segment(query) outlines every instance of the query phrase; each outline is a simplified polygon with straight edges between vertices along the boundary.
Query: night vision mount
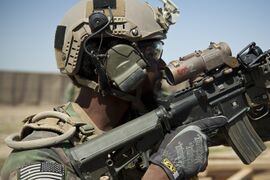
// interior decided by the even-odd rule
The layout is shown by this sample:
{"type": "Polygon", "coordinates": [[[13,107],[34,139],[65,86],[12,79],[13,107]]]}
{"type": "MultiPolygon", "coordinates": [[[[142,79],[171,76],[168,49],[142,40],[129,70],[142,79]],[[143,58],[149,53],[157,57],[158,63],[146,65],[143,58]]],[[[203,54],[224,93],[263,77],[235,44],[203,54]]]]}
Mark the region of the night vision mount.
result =
{"type": "Polygon", "coordinates": [[[162,14],[164,19],[166,20],[169,25],[171,25],[176,23],[176,20],[180,13],[178,9],[178,8],[175,3],[174,3],[170,0],[159,0],[162,1],[164,4],[164,8],[162,10],[162,14]]]}

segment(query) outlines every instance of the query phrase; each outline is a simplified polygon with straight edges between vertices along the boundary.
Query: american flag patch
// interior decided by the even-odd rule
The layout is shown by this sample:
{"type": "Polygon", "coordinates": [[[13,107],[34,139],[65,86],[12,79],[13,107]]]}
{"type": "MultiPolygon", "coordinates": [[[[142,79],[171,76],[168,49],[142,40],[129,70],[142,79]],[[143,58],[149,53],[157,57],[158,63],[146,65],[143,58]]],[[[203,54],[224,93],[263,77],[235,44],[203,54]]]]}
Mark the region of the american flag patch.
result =
{"type": "Polygon", "coordinates": [[[21,180],[60,180],[64,179],[64,168],[62,164],[51,162],[40,162],[42,163],[38,163],[26,166],[20,169],[19,170],[19,174],[18,172],[19,178],[21,180]]]}

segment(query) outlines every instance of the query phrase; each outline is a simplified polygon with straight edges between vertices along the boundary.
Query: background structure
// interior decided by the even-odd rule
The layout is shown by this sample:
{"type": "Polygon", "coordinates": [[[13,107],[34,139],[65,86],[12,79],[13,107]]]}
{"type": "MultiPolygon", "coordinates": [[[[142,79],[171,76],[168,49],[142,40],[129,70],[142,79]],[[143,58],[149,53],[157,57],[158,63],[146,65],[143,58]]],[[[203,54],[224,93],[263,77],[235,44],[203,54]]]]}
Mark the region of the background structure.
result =
{"type": "Polygon", "coordinates": [[[0,71],[0,104],[5,105],[22,105],[20,104],[29,105],[33,105],[56,104],[60,104],[64,102],[64,96],[71,81],[65,76],[57,74],[41,73],[14,72],[6,71],[0,71]]]}

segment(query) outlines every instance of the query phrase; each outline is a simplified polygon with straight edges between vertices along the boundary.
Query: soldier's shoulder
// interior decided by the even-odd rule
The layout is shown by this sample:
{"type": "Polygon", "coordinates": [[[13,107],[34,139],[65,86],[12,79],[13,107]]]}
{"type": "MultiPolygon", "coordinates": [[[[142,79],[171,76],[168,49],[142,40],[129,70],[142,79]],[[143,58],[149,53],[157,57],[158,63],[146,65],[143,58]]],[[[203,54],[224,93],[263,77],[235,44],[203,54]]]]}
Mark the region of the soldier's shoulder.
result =
{"type": "Polygon", "coordinates": [[[64,105],[56,107],[51,111],[46,111],[27,117],[23,122],[23,126],[20,132],[16,134],[13,134],[6,138],[6,144],[10,147],[17,150],[34,149],[53,146],[65,141],[69,141],[71,144],[76,145],[88,140],[102,133],[85,113],[77,104],[73,103],[69,103],[64,105]]]}
{"type": "Polygon", "coordinates": [[[66,150],[79,144],[85,141],[95,134],[95,126],[83,119],[82,119],[78,105],[70,103],[57,107],[50,111],[44,111],[34,115],[32,115],[23,120],[23,126],[20,132],[16,134],[13,134],[6,138],[6,144],[13,149],[14,149],[5,162],[0,175],[5,179],[11,179],[19,176],[19,174],[25,172],[22,170],[33,167],[55,167],[64,168],[66,173],[73,177],[74,172],[71,165],[67,163],[69,160],[65,152],[66,150]]]}

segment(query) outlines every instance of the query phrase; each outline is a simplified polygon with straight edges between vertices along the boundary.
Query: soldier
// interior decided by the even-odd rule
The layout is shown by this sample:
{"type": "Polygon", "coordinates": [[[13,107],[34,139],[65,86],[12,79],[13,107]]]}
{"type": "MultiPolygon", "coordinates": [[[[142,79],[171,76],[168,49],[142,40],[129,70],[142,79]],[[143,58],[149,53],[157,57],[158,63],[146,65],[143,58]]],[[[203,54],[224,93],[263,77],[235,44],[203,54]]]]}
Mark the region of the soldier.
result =
{"type": "MultiPolygon", "coordinates": [[[[80,174],[72,166],[66,152],[70,148],[88,141],[108,131],[157,107],[155,100],[155,94],[160,88],[160,82],[164,63],[161,59],[163,40],[166,36],[169,26],[175,22],[174,18],[178,11],[170,1],[166,1],[165,9],[154,9],[149,4],[136,0],[82,0],[68,12],[57,29],[55,39],[55,46],[57,65],[61,72],[69,76],[75,85],[81,87],[80,93],[75,103],[71,102],[55,108],[51,111],[43,112],[29,117],[24,120],[24,125],[19,136],[15,135],[7,138],[6,143],[14,149],[5,163],[1,175],[3,180],[8,179],[81,179],[80,174]]],[[[225,123],[221,120],[216,122],[210,121],[185,128],[181,127],[169,133],[147,161],[151,162],[148,168],[143,167],[136,164],[125,167],[118,175],[118,179],[185,179],[190,178],[206,168],[208,152],[206,140],[206,136],[201,132],[201,127],[217,126],[225,123]],[[175,148],[181,142],[182,154],[175,148]]],[[[89,179],[108,179],[112,176],[102,168],[98,171],[89,172],[89,179]]]]}

